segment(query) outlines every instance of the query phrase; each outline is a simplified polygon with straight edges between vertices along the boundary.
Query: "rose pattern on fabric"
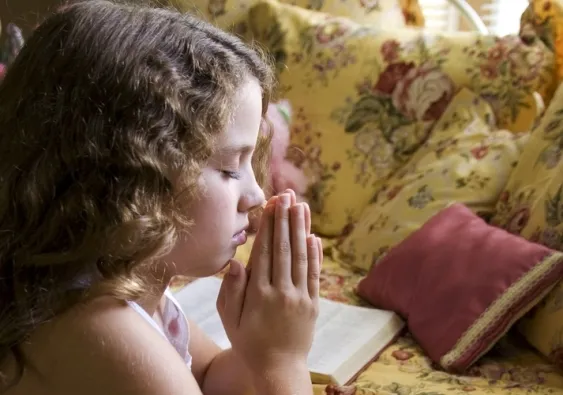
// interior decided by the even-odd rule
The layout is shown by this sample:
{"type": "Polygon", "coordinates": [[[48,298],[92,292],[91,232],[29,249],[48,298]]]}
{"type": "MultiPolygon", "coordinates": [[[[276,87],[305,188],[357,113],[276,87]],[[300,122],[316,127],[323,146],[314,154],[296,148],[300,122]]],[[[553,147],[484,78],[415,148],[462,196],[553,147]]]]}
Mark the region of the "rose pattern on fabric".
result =
{"type": "MultiPolygon", "coordinates": [[[[543,97],[548,98],[541,89],[552,81],[553,57],[542,44],[526,44],[516,35],[501,37],[471,33],[460,36],[412,29],[399,32],[390,32],[377,25],[358,23],[351,19],[289,7],[273,2],[250,15],[248,37],[262,44],[276,59],[279,84],[276,94],[295,103],[295,108],[302,107],[302,118],[294,120],[292,140],[294,149],[302,151],[307,159],[300,162],[311,170],[315,168],[319,174],[305,173],[314,180],[307,198],[316,207],[314,225],[317,233],[334,236],[344,227],[345,218],[358,219],[369,200],[385,181],[406,164],[432,134],[434,126],[460,89],[468,88],[491,105],[490,125],[516,133],[527,131],[538,118],[536,105],[541,106],[536,90],[543,97]],[[312,146],[322,146],[320,157],[308,158],[312,146]],[[309,164],[313,161],[321,162],[313,167],[309,164]]],[[[459,180],[460,185],[470,184],[472,188],[483,182],[464,174],[459,180]]],[[[486,158],[489,148],[485,145],[472,151],[473,159],[486,158]]],[[[546,159],[553,161],[557,159],[556,153],[547,152],[546,159]]],[[[400,0],[402,8],[417,2],[400,0]]]]}
{"type": "Polygon", "coordinates": [[[393,105],[406,116],[410,119],[418,121],[434,121],[439,119],[450,102],[454,93],[454,85],[451,79],[438,68],[430,63],[425,63],[416,68],[411,68],[397,83],[392,94],[393,105]]]}
{"type": "MultiPolygon", "coordinates": [[[[315,394],[324,395],[338,394],[371,395],[458,395],[467,394],[510,395],[555,395],[563,392],[563,379],[557,367],[548,363],[540,356],[516,333],[512,332],[504,338],[484,357],[463,376],[442,372],[434,365],[417,344],[415,339],[407,332],[391,345],[350,385],[340,387],[335,385],[315,385],[315,394]]],[[[325,260],[322,268],[320,293],[322,297],[342,303],[367,306],[356,294],[355,289],[363,274],[346,265],[331,260],[330,241],[325,241],[325,260]]],[[[176,278],[172,285],[173,289],[177,289],[194,280],[189,278],[176,278]]],[[[246,250],[239,255],[246,257],[250,256],[251,242],[239,248],[246,250]]]]}

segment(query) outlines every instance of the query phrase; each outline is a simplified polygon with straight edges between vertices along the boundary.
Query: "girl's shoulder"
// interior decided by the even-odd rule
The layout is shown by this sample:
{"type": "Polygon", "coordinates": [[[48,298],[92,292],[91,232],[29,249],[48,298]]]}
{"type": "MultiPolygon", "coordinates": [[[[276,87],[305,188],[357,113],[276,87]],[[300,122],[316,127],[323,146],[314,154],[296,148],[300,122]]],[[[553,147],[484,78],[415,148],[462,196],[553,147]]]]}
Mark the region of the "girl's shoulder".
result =
{"type": "Polygon", "coordinates": [[[29,360],[33,369],[29,369],[21,380],[33,380],[33,374],[42,381],[42,386],[53,388],[53,393],[67,394],[133,393],[141,395],[182,394],[199,394],[199,388],[184,360],[180,356],[169,344],[165,337],[161,336],[145,319],[125,303],[108,297],[101,297],[71,310],[39,328],[23,347],[24,354],[29,360]]]}

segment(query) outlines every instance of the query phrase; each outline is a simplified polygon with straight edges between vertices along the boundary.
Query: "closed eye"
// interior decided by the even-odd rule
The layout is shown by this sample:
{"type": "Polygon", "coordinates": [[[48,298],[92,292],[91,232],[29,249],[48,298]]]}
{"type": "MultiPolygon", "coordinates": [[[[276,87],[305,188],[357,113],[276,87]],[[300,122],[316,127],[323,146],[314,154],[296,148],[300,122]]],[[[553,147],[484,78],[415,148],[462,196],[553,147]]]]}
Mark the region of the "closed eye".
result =
{"type": "Polygon", "coordinates": [[[221,170],[221,173],[226,177],[232,179],[240,180],[241,178],[241,173],[237,171],[233,171],[221,170]]]}

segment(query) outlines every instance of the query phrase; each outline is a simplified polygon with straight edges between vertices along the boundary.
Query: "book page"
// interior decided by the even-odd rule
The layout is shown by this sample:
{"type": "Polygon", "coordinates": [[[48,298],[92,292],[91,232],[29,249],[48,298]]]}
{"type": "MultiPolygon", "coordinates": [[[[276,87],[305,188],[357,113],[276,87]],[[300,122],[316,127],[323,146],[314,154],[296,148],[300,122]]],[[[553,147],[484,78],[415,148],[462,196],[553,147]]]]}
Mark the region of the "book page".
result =
{"type": "MultiPolygon", "coordinates": [[[[325,299],[320,300],[320,313],[316,325],[313,346],[309,355],[308,363],[312,372],[331,375],[345,362],[354,356],[359,350],[367,345],[381,331],[385,330],[396,315],[392,312],[370,308],[353,306],[335,302],[325,299]]],[[[371,357],[375,357],[379,350],[375,350],[371,357]]],[[[380,348],[384,348],[387,344],[381,344],[380,348]]],[[[369,361],[358,361],[365,363],[369,361]]]]}
{"type": "MultiPolygon", "coordinates": [[[[321,298],[319,316],[316,323],[313,345],[308,358],[308,365],[312,372],[331,375],[344,363],[374,339],[380,331],[385,330],[396,315],[391,312],[370,308],[352,306],[327,300],[321,298]]],[[[188,317],[199,325],[203,331],[223,349],[230,348],[230,343],[224,329],[216,308],[216,301],[221,283],[219,278],[210,278],[198,279],[175,294],[177,299],[188,317]]],[[[379,350],[375,350],[372,357],[376,355],[379,350]]],[[[380,344],[381,349],[388,344],[380,344]]]]}

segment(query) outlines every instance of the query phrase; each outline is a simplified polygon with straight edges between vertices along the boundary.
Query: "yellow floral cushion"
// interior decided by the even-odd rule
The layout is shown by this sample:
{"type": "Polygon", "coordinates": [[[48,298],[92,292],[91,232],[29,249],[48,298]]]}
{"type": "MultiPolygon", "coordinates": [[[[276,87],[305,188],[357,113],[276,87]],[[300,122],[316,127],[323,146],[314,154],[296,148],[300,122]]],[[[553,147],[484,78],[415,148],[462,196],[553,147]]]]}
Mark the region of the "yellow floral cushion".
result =
{"type": "Polygon", "coordinates": [[[563,147],[563,84],[558,89],[550,105],[537,127],[533,130],[513,172],[497,204],[495,215],[492,219],[492,223],[533,241],[538,242],[556,250],[563,250],[563,182],[563,163],[562,159],[563,147]]]}
{"type": "Polygon", "coordinates": [[[517,136],[507,131],[493,130],[494,116],[489,104],[467,89],[461,89],[434,128],[431,136],[403,168],[383,184],[357,222],[342,239],[335,251],[340,260],[360,269],[367,270],[390,248],[397,245],[437,213],[452,203],[459,202],[484,216],[491,216],[499,196],[518,158],[520,151],[516,141],[517,136]]]}
{"type": "Polygon", "coordinates": [[[563,281],[561,281],[541,303],[532,312],[520,322],[519,328],[529,342],[537,348],[542,354],[546,356],[560,368],[563,368],[563,281]]]}
{"type": "Polygon", "coordinates": [[[267,47],[276,58],[279,74],[279,95],[289,100],[295,110],[289,158],[311,178],[312,184],[308,197],[314,214],[313,223],[315,232],[329,236],[339,235],[346,224],[357,219],[383,181],[401,167],[427,138],[432,127],[460,87],[467,86],[490,102],[501,127],[516,131],[528,131],[537,116],[536,90],[540,90],[550,82],[552,55],[540,41],[529,47],[516,36],[503,37],[481,36],[476,33],[432,34],[416,29],[385,30],[358,24],[350,20],[264,0],[249,11],[250,35],[267,47]]]}
{"type": "MultiPolygon", "coordinates": [[[[563,250],[563,162],[562,158],[563,146],[563,84],[558,89],[540,124],[534,129],[514,171],[511,175],[497,205],[497,212],[491,222],[514,233],[557,250],[563,250]]],[[[522,330],[527,339],[544,354],[551,357],[563,367],[563,313],[562,306],[563,285],[555,289],[540,307],[523,323],[522,330]]]]}
{"type": "MultiPolygon", "coordinates": [[[[465,375],[457,375],[438,370],[410,334],[406,334],[385,350],[379,358],[373,363],[349,386],[341,387],[314,385],[314,395],[459,395],[463,394],[512,395],[553,395],[563,393],[563,377],[555,366],[550,364],[517,336],[512,334],[504,338],[465,375]]],[[[339,264],[326,255],[321,276],[321,296],[336,301],[356,305],[365,304],[357,296],[354,290],[362,275],[352,271],[350,267],[339,264]]],[[[236,258],[245,263],[250,253],[253,238],[251,236],[248,243],[238,249],[236,258]]],[[[177,290],[192,280],[185,278],[178,278],[171,286],[177,290]]]]}
{"type": "Polygon", "coordinates": [[[348,392],[326,392],[327,395],[345,394],[364,395],[553,395],[563,393],[563,378],[557,368],[546,361],[517,336],[511,334],[501,340],[488,355],[483,358],[465,375],[450,374],[436,368],[411,336],[406,335],[385,350],[379,358],[366,371],[362,373],[348,392]]]}
{"type": "MultiPolygon", "coordinates": [[[[349,17],[360,23],[377,24],[385,24],[396,27],[406,26],[404,15],[408,15],[411,24],[421,23],[417,11],[417,1],[407,0],[291,0],[279,0],[280,2],[299,6],[305,8],[325,12],[339,16],[349,17]],[[404,3],[405,11],[402,10],[399,2],[404,3]]],[[[195,12],[206,20],[214,23],[223,29],[231,30],[243,22],[249,9],[261,0],[167,0],[170,4],[184,12],[195,12]]]]}

